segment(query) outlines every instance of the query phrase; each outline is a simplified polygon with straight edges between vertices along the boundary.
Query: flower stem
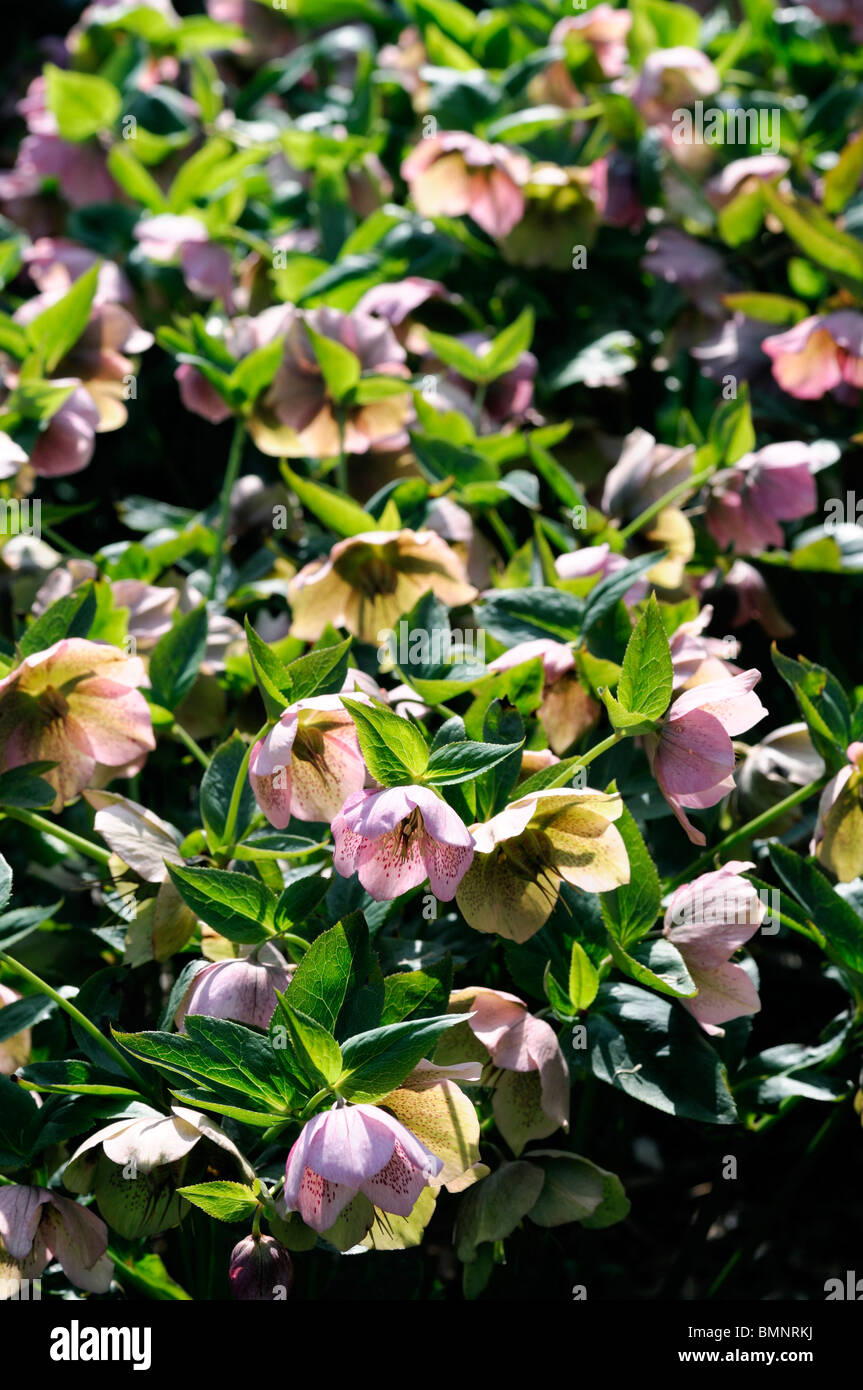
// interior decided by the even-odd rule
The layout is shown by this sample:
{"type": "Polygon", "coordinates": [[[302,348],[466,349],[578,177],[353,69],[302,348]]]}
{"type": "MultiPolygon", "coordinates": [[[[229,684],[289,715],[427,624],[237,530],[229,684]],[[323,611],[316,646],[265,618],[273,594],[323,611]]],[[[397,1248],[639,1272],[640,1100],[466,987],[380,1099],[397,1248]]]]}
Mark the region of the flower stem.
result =
{"type": "Polygon", "coordinates": [[[825,775],[790,794],[761,814],[723,838],[717,845],[706,851],[692,864],[666,886],[669,891],[689,881],[712,866],[716,858],[738,845],[756,836],[759,831],[766,828],[786,812],[822,790],[830,778],[825,775]]]}
{"type": "Polygon", "coordinates": [[[213,600],[217,589],[224,545],[227,534],[230,507],[231,493],[239,472],[246,425],[241,417],[236,420],[220,497],[221,501],[220,516],[216,544],[210,567],[210,580],[209,599],[213,600]]]}
{"type": "Polygon", "coordinates": [[[34,829],[53,836],[81,853],[90,857],[104,866],[108,865],[111,856],[109,851],[60,825],[55,824],[36,813],[19,808],[4,807],[2,814],[6,817],[16,820],[34,829]]]}
{"type": "Polygon", "coordinates": [[[15,972],[27,980],[41,993],[50,998],[76,1022],[126,1074],[134,1083],[141,1094],[152,1094],[150,1087],[115,1044],[69,1000],[57,992],[40,977],[18,961],[4,952],[0,952],[0,959],[15,972]]]}
{"type": "Polygon", "coordinates": [[[210,759],[188,732],[176,722],[171,727],[171,732],[187,749],[205,770],[210,766],[210,759]]]}
{"type": "Polygon", "coordinates": [[[624,735],[623,731],[616,731],[590,749],[572,765],[571,771],[576,771],[580,768],[586,767],[603,753],[619,742],[624,735]]]}
{"type": "Polygon", "coordinates": [[[641,512],[638,516],[619,532],[620,539],[624,541],[639,531],[665,508],[687,494],[696,492],[716,471],[715,465],[677,485],[641,512]]]}
{"type": "Polygon", "coordinates": [[[220,855],[226,859],[231,857],[240,803],[247,776],[251,752],[256,743],[266,735],[273,721],[268,720],[254,736],[247,746],[233,787],[224,829],[224,840],[220,855]]]}

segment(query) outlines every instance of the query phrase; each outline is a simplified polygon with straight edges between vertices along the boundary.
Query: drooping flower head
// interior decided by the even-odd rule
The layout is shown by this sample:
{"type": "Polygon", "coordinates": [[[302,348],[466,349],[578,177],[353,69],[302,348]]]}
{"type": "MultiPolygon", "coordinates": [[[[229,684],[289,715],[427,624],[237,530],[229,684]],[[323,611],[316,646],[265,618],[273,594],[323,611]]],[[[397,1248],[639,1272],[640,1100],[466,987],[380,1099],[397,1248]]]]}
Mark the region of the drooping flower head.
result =
{"type": "Polygon", "coordinates": [[[832,777],[822,792],[819,804],[817,820],[809,851],[842,882],[850,882],[863,872],[863,743],[854,742],[847,747],[847,764],[832,777]]]}
{"type": "MultiPolygon", "coordinates": [[[[31,1030],[27,1028],[0,1040],[0,1075],[12,1075],[29,1061],[31,1049],[31,1030]]],[[[0,1013],[6,1007],[18,1001],[21,997],[15,990],[0,982],[0,1013]]]]}
{"type": "Polygon", "coordinates": [[[727,680],[698,685],[680,695],[672,704],[657,732],[646,735],[645,746],[660,790],[693,844],[705,845],[705,835],[690,824],[684,809],[703,809],[715,805],[734,789],[735,756],[731,738],[746,731],[768,714],[753,690],[760,678],[760,672],[753,668],[727,680]]]}
{"type": "Polygon", "coordinates": [[[451,607],[473,602],[477,590],[468,582],[462,561],[440,536],[432,531],[404,531],[363,532],[335,543],[327,559],[314,561],[304,567],[289,584],[288,598],[293,614],[291,634],[309,642],[318,640],[328,623],[343,628],[362,641],[376,642],[380,631],[394,629],[398,621],[429,590],[451,607]]]}
{"type": "Polygon", "coordinates": [[[0,1266],[9,1276],[9,1256],[15,1263],[20,1281],[37,1279],[52,1260],[57,1260],[72,1283],[77,1287],[93,1293],[106,1293],[110,1287],[114,1262],[106,1255],[108,1234],[105,1224],[95,1214],[72,1200],[39,1186],[13,1185],[0,1188],[0,1266]]]}
{"type": "Polygon", "coordinates": [[[215,1018],[227,1019],[264,1030],[268,1028],[277,1004],[276,991],[283,992],[289,985],[294,969],[270,943],[266,943],[247,956],[211,962],[195,975],[175,1014],[175,1024],[179,1031],[184,1031],[184,1021],[188,1014],[197,1014],[215,1018]]]}
{"type": "MultiPolygon", "coordinates": [[[[555,558],[555,569],[559,578],[566,581],[590,578],[604,579],[624,568],[628,562],[625,556],[612,551],[608,543],[604,542],[598,545],[584,546],[555,558]]],[[[647,596],[649,585],[644,578],[636,580],[623,597],[627,605],[633,605],[647,596]]]]}
{"type": "Polygon", "coordinates": [[[762,344],[763,350],[771,359],[773,376],[782,389],[797,399],[809,400],[820,399],[830,390],[845,398],[863,386],[863,314],[852,310],[840,310],[825,316],[813,316],[805,319],[783,333],[764,338],[762,344]]]}
{"type": "Polygon", "coordinates": [[[249,779],[258,805],[273,826],[284,830],[292,816],[305,821],[331,821],[339,812],[347,798],[363,788],[366,772],[353,721],[343,706],[338,695],[312,697],[297,702],[286,709],[273,729],[253,747],[249,763],[249,779]]]}
{"type": "Polygon", "coordinates": [[[679,448],[657,443],[653,435],[639,428],[625,436],[620,457],[606,477],[601,500],[602,511],[609,515],[624,519],[633,518],[658,501],[673,489],[682,484],[692,475],[696,448],[690,445],[679,448]]]}
{"type": "Polygon", "coordinates": [[[88,785],[98,765],[114,768],[140,766],[146,753],[155,747],[149,708],[138,688],[146,678],[141,659],[127,656],[115,647],[78,638],[66,638],[27,658],[0,682],[0,768],[6,770],[36,761],[53,761],[59,765],[43,775],[57,793],[53,809],[58,811],[88,785]]]}
{"type": "Polygon", "coordinates": [[[284,1196],[286,1209],[299,1212],[306,1225],[319,1232],[326,1231],[358,1193],[362,1193],[377,1209],[407,1217],[423,1189],[443,1169],[443,1163],[397,1120],[375,1105],[339,1105],[308,1122],[288,1155],[284,1196]]]}
{"type": "Polygon", "coordinates": [[[721,471],[713,480],[705,518],[708,531],[723,549],[731,545],[739,554],[756,555],[771,545],[784,546],[784,535],[778,523],[808,516],[817,506],[817,491],[811,470],[814,459],[810,447],[800,442],[785,442],[769,445],[740,459],[733,467],[721,471]]]}
{"type": "Polygon", "coordinates": [[[645,60],[632,94],[632,99],[650,125],[662,125],[668,123],[679,109],[689,106],[696,100],[716,93],[721,85],[720,75],[708,57],[699,50],[691,47],[678,47],[652,50],[645,60]]]}
{"type": "Polygon", "coordinates": [[[729,861],[717,871],[702,875],[675,891],[665,915],[663,934],[680,952],[698,991],[695,997],[681,1001],[708,1033],[722,1034],[721,1024],[743,1015],[758,1012],[761,1004],[756,988],[744,968],[730,962],[734,953],[757,932],[767,912],[753,885],[740,875],[755,866],[750,862],[729,861]]]}
{"type": "Polygon", "coordinates": [[[568,1129],[570,1102],[569,1070],[552,1025],[530,1014],[524,1002],[511,994],[485,987],[470,987],[451,992],[448,1008],[450,1012],[470,1011],[470,1019],[451,1030],[439,1042],[436,1054],[439,1060],[466,1053],[462,1031],[468,1028],[474,1039],[471,1055],[475,1054],[485,1062],[484,1083],[493,1087],[493,1110],[499,1129],[517,1154],[528,1140],[545,1138],[559,1128],[568,1129]]]}
{"type": "Polygon", "coordinates": [[[606,892],[629,881],[629,861],[623,840],[613,822],[622,814],[622,798],[589,790],[549,789],[519,798],[487,822],[471,827],[477,854],[457,893],[458,905],[469,924],[478,930],[495,933],[520,942],[526,940],[544,925],[556,904],[561,881],[587,892],[606,892]]]}
{"type": "Polygon", "coordinates": [[[428,880],[432,891],[440,901],[450,901],[473,860],[474,850],[472,836],[456,812],[427,787],[405,786],[376,791],[360,791],[349,798],[331,825],[335,844],[333,863],[336,871],[347,878],[357,871],[361,885],[378,901],[393,899],[428,880]]]}
{"type": "Polygon", "coordinates": [[[527,157],[498,144],[490,144],[469,133],[461,131],[444,131],[420,142],[402,165],[402,173],[418,211],[424,215],[460,216],[467,214],[490,236],[497,238],[505,237],[522,217],[524,210],[523,186],[529,173],[530,163],[527,157]]]}

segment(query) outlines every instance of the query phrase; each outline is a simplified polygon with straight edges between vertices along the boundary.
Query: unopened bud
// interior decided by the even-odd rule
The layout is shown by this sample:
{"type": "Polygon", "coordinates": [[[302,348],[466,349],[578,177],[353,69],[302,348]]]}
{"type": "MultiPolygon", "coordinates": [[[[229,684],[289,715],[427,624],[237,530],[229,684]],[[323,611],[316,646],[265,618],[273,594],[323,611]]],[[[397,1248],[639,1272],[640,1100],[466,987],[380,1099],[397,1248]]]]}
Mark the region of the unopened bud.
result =
{"type": "Polygon", "coordinates": [[[293,1265],[287,1250],[274,1238],[266,1235],[249,1235],[237,1244],[231,1254],[229,1270],[229,1281],[233,1298],[243,1301],[270,1301],[276,1299],[286,1299],[290,1293],[293,1282],[293,1265]]]}

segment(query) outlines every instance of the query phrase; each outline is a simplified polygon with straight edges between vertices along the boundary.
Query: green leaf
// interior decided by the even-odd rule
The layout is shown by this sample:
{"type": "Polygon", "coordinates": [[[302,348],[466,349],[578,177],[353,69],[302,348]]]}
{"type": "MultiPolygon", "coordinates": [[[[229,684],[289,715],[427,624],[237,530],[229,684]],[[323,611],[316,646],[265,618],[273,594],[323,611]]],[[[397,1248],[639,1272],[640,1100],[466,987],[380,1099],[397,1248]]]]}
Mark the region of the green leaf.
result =
{"type": "Polygon", "coordinates": [[[618,969],[639,983],[675,998],[690,998],[696,996],[697,988],[688,971],[683,957],[673,944],[664,939],[638,943],[624,950],[612,935],[610,941],[612,958],[618,969]]]}
{"type": "Polygon", "coordinates": [[[291,703],[316,696],[339,693],[346,678],[351,638],[328,646],[319,647],[290,663],[286,670],[290,683],[291,703]]]}
{"type": "Polygon", "coordinates": [[[13,877],[11,867],[2,855],[0,855],[0,908],[5,907],[11,897],[13,877]]]}
{"type": "Polygon", "coordinates": [[[519,743],[496,744],[490,743],[476,743],[468,741],[449,743],[431,752],[423,782],[430,785],[451,785],[471,780],[495,767],[523,747],[523,740],[519,743]]]}
{"type": "Polygon", "coordinates": [[[34,1026],[49,1016],[57,1007],[55,1001],[42,994],[25,997],[0,1007],[0,1043],[18,1033],[34,1026]]]}
{"type": "Polygon", "coordinates": [[[523,353],[530,347],[534,329],[534,312],[528,305],[519,315],[517,319],[494,338],[488,350],[482,355],[481,360],[485,374],[484,381],[489,382],[512,370],[518,363],[523,353]]]}
{"type": "Polygon", "coordinates": [[[23,765],[0,774],[0,807],[14,807],[33,810],[51,807],[57,795],[51,786],[39,773],[49,770],[54,764],[42,762],[23,765]]]}
{"type": "Polygon", "coordinates": [[[429,752],[424,738],[417,727],[408,720],[380,704],[367,704],[345,697],[342,702],[354,721],[362,754],[370,773],[382,786],[387,787],[416,783],[424,774],[429,764],[429,752]]]}
{"type": "Polygon", "coordinates": [[[452,962],[448,955],[439,964],[427,966],[425,970],[414,970],[387,976],[384,981],[384,1004],[380,1024],[386,1025],[402,1021],[409,1018],[422,1018],[440,1015],[446,1008],[452,981],[452,962]]]}
{"type": "Polygon", "coordinates": [[[26,329],[28,342],[43,363],[46,373],[53,371],[81,336],[87,326],[98,281],[99,269],[98,263],[80,276],[61,299],[51,304],[29,322],[26,329]]]}
{"type": "Polygon", "coordinates": [[[216,1219],[227,1222],[236,1222],[251,1217],[260,1203],[251,1188],[243,1184],[229,1181],[213,1181],[176,1189],[178,1195],[216,1219]]]}
{"type": "Polygon", "coordinates": [[[277,992],[279,1003],[277,1014],[271,1025],[270,1038],[276,1037],[280,1026],[284,1029],[290,1042],[292,1061],[298,1062],[301,1069],[309,1078],[316,1090],[323,1084],[334,1085],[342,1073],[342,1054],[338,1043],[325,1027],[314,1019],[292,1008],[285,995],[277,992]]]}
{"type": "Polygon", "coordinates": [[[615,697],[627,711],[640,714],[649,719],[658,719],[664,714],[671,700],[673,684],[673,674],[670,648],[655,594],[651,593],[647,608],[637,624],[627,645],[615,697]]]}
{"type": "Polygon", "coordinates": [[[30,1064],[19,1072],[21,1083],[29,1089],[51,1094],[65,1094],[138,1097],[138,1091],[118,1082],[114,1075],[98,1067],[91,1062],[78,1059],[71,1059],[30,1064]]]}
{"type": "Polygon", "coordinates": [[[541,586],[530,589],[500,589],[487,596],[477,613],[482,627],[498,641],[508,647],[522,642],[550,636],[559,641],[571,641],[577,637],[585,612],[584,601],[565,591],[555,588],[541,586]]]}
{"type": "Polygon", "coordinates": [[[807,724],[813,744],[832,772],[846,764],[846,750],[851,738],[851,711],[845,691],[838,680],[827,669],[801,657],[797,661],[779,652],[774,642],[770,651],[777,670],[792,690],[801,713],[807,724]]]}
{"type": "MultiPolygon", "coordinates": [[[[361,914],[354,913],[317,937],[299,962],[285,996],[291,1007],[322,1025],[327,1031],[342,1039],[353,1018],[364,1013],[376,1023],[380,1017],[383,987],[376,991],[367,984],[376,964],[369,947],[368,929],[361,914]]],[[[368,1021],[361,1026],[372,1026],[368,1021]]]]}
{"type": "Polygon", "coordinates": [[[630,1204],[618,1175],[601,1168],[581,1156],[560,1151],[534,1150],[529,1155],[529,1160],[543,1171],[545,1179],[539,1198],[528,1214],[531,1221],[542,1227],[553,1227],[577,1220],[588,1229],[601,1229],[623,1220],[629,1214],[630,1204]]]}
{"type": "Polygon", "coordinates": [[[666,1113],[710,1123],[731,1124],[738,1119],[725,1067],[695,1021],[675,1001],[628,983],[602,984],[590,1016],[588,1043],[591,1067],[595,1076],[627,1095],[666,1113]]]}
{"type": "Polygon", "coordinates": [[[292,701],[292,681],[287,668],[257,633],[246,614],[245,629],[252,668],[269,719],[278,720],[286,708],[292,701]]]}
{"type": "Polygon", "coordinates": [[[573,941],[571,955],[568,984],[569,998],[576,1011],[587,1010],[595,999],[599,985],[599,976],[595,967],[578,941],[573,941]]]}
{"type": "Polygon", "coordinates": [[[25,631],[18,644],[22,657],[26,657],[44,650],[66,637],[87,637],[96,613],[97,603],[94,584],[89,581],[54,603],[32,624],[25,631]]]}
{"type": "Polygon", "coordinates": [[[480,383],[487,379],[485,364],[482,358],[469,347],[454,337],[442,333],[426,330],[426,336],[429,348],[444,365],[449,367],[460,376],[473,383],[480,383]]]}
{"type": "Polygon", "coordinates": [[[169,865],[168,870],[172,881],[186,904],[209,926],[235,943],[258,944],[267,939],[274,931],[276,897],[263,883],[247,874],[216,869],[190,868],[169,865]]]}
{"type": "Polygon", "coordinates": [[[665,551],[653,551],[629,562],[624,568],[601,579],[590,592],[585,600],[581,631],[582,637],[586,636],[590,631],[605,615],[611,611],[638,579],[657,564],[665,555],[665,551]]]}
{"type": "Polygon", "coordinates": [[[857,133],[848,141],[835,165],[826,172],[823,181],[823,205],[825,212],[832,215],[841,212],[860,187],[863,176],[863,133],[857,133]]]}
{"type": "Polygon", "coordinates": [[[306,321],[305,328],[325,381],[328,393],[335,402],[342,401],[359,382],[361,369],[358,357],[341,343],[317,332],[306,321]]]}
{"type": "Polygon", "coordinates": [[[128,144],[118,143],[113,146],[108,153],[107,161],[108,169],[115,181],[134,201],[142,204],[154,213],[164,212],[167,208],[167,202],[158,184],[146,168],[135,156],[128,144]]]}
{"type": "Polygon", "coordinates": [[[804,909],[810,925],[816,928],[826,940],[826,952],[835,960],[859,973],[863,973],[863,921],[846,900],[837,893],[812,859],[804,859],[780,843],[772,843],[769,848],[771,862],[781,880],[804,909]]]}
{"type": "Polygon", "coordinates": [[[742,313],[748,317],[779,326],[792,326],[807,316],[808,310],[800,301],[776,294],[752,291],[726,294],[721,297],[726,307],[732,311],[742,313]]]}
{"type": "Polygon", "coordinates": [[[186,1019],[188,1034],[176,1034],[160,1031],[125,1033],[112,1030],[114,1039],[133,1056],[151,1064],[174,1080],[178,1075],[191,1084],[202,1083],[205,1092],[211,1085],[219,1088],[213,1102],[242,1106],[249,1097],[267,1106],[271,1124],[287,1112],[287,1105],[276,1081],[283,1083],[273,1051],[267,1039],[252,1030],[227,1021],[188,1015],[186,1019]]]}
{"type": "Polygon", "coordinates": [[[150,656],[149,669],[153,702],[173,712],[192,688],[205,653],[208,625],[206,605],[202,604],[175,623],[172,628],[159,639],[150,656]]]}
{"type": "Polygon", "coordinates": [[[600,905],[603,921],[610,935],[624,948],[653,928],[661,908],[661,887],[658,874],[637,825],[625,804],[622,814],[614,823],[624,841],[630,863],[630,882],[618,888],[600,895],[600,905]]]}
{"type": "Polygon", "coordinates": [[[464,1015],[445,1015],[397,1023],[355,1035],[346,1042],[342,1050],[344,1070],[335,1084],[341,1094],[357,1103],[373,1103],[397,1088],[423,1058],[428,1056],[440,1035],[465,1020],[464,1015]]]}
{"type": "Polygon", "coordinates": [[[763,197],[791,238],[811,261],[832,274],[836,281],[860,294],[863,290],[863,244],[853,236],[838,229],[832,221],[811,202],[801,197],[794,197],[792,201],[767,184],[762,184],[763,197]]]}
{"type": "MultiPolygon", "coordinates": [[[[215,851],[223,846],[228,812],[235,784],[243,763],[248,745],[235,730],[229,739],[216,749],[204,774],[200,789],[200,811],[210,850],[215,851]]],[[[235,838],[240,841],[248,828],[257,808],[250,783],[245,776],[241,794],[235,829],[235,838]]]]}
{"type": "Polygon", "coordinates": [[[284,479],[302,504],[326,527],[344,538],[366,532],[373,532],[376,528],[376,521],[361,506],[343,493],[320,483],[313,482],[297,474],[283,461],[280,465],[284,479]]]}
{"type": "Polygon", "coordinates": [[[112,83],[98,76],[61,69],[51,63],[44,67],[46,107],[56,117],[60,138],[76,143],[85,141],[113,125],[122,110],[122,99],[120,93],[112,83]]]}

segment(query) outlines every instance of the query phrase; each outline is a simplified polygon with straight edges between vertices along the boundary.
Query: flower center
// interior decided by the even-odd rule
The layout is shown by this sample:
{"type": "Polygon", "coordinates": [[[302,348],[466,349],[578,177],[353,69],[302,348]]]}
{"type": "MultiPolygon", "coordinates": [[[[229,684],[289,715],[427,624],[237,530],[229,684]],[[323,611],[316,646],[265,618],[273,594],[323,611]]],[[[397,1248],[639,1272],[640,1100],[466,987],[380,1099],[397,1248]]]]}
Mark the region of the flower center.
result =
{"type": "Polygon", "coordinates": [[[38,701],[40,712],[45,723],[49,724],[64,720],[69,712],[69,705],[64,695],[50,684],[40,695],[38,701]]]}

